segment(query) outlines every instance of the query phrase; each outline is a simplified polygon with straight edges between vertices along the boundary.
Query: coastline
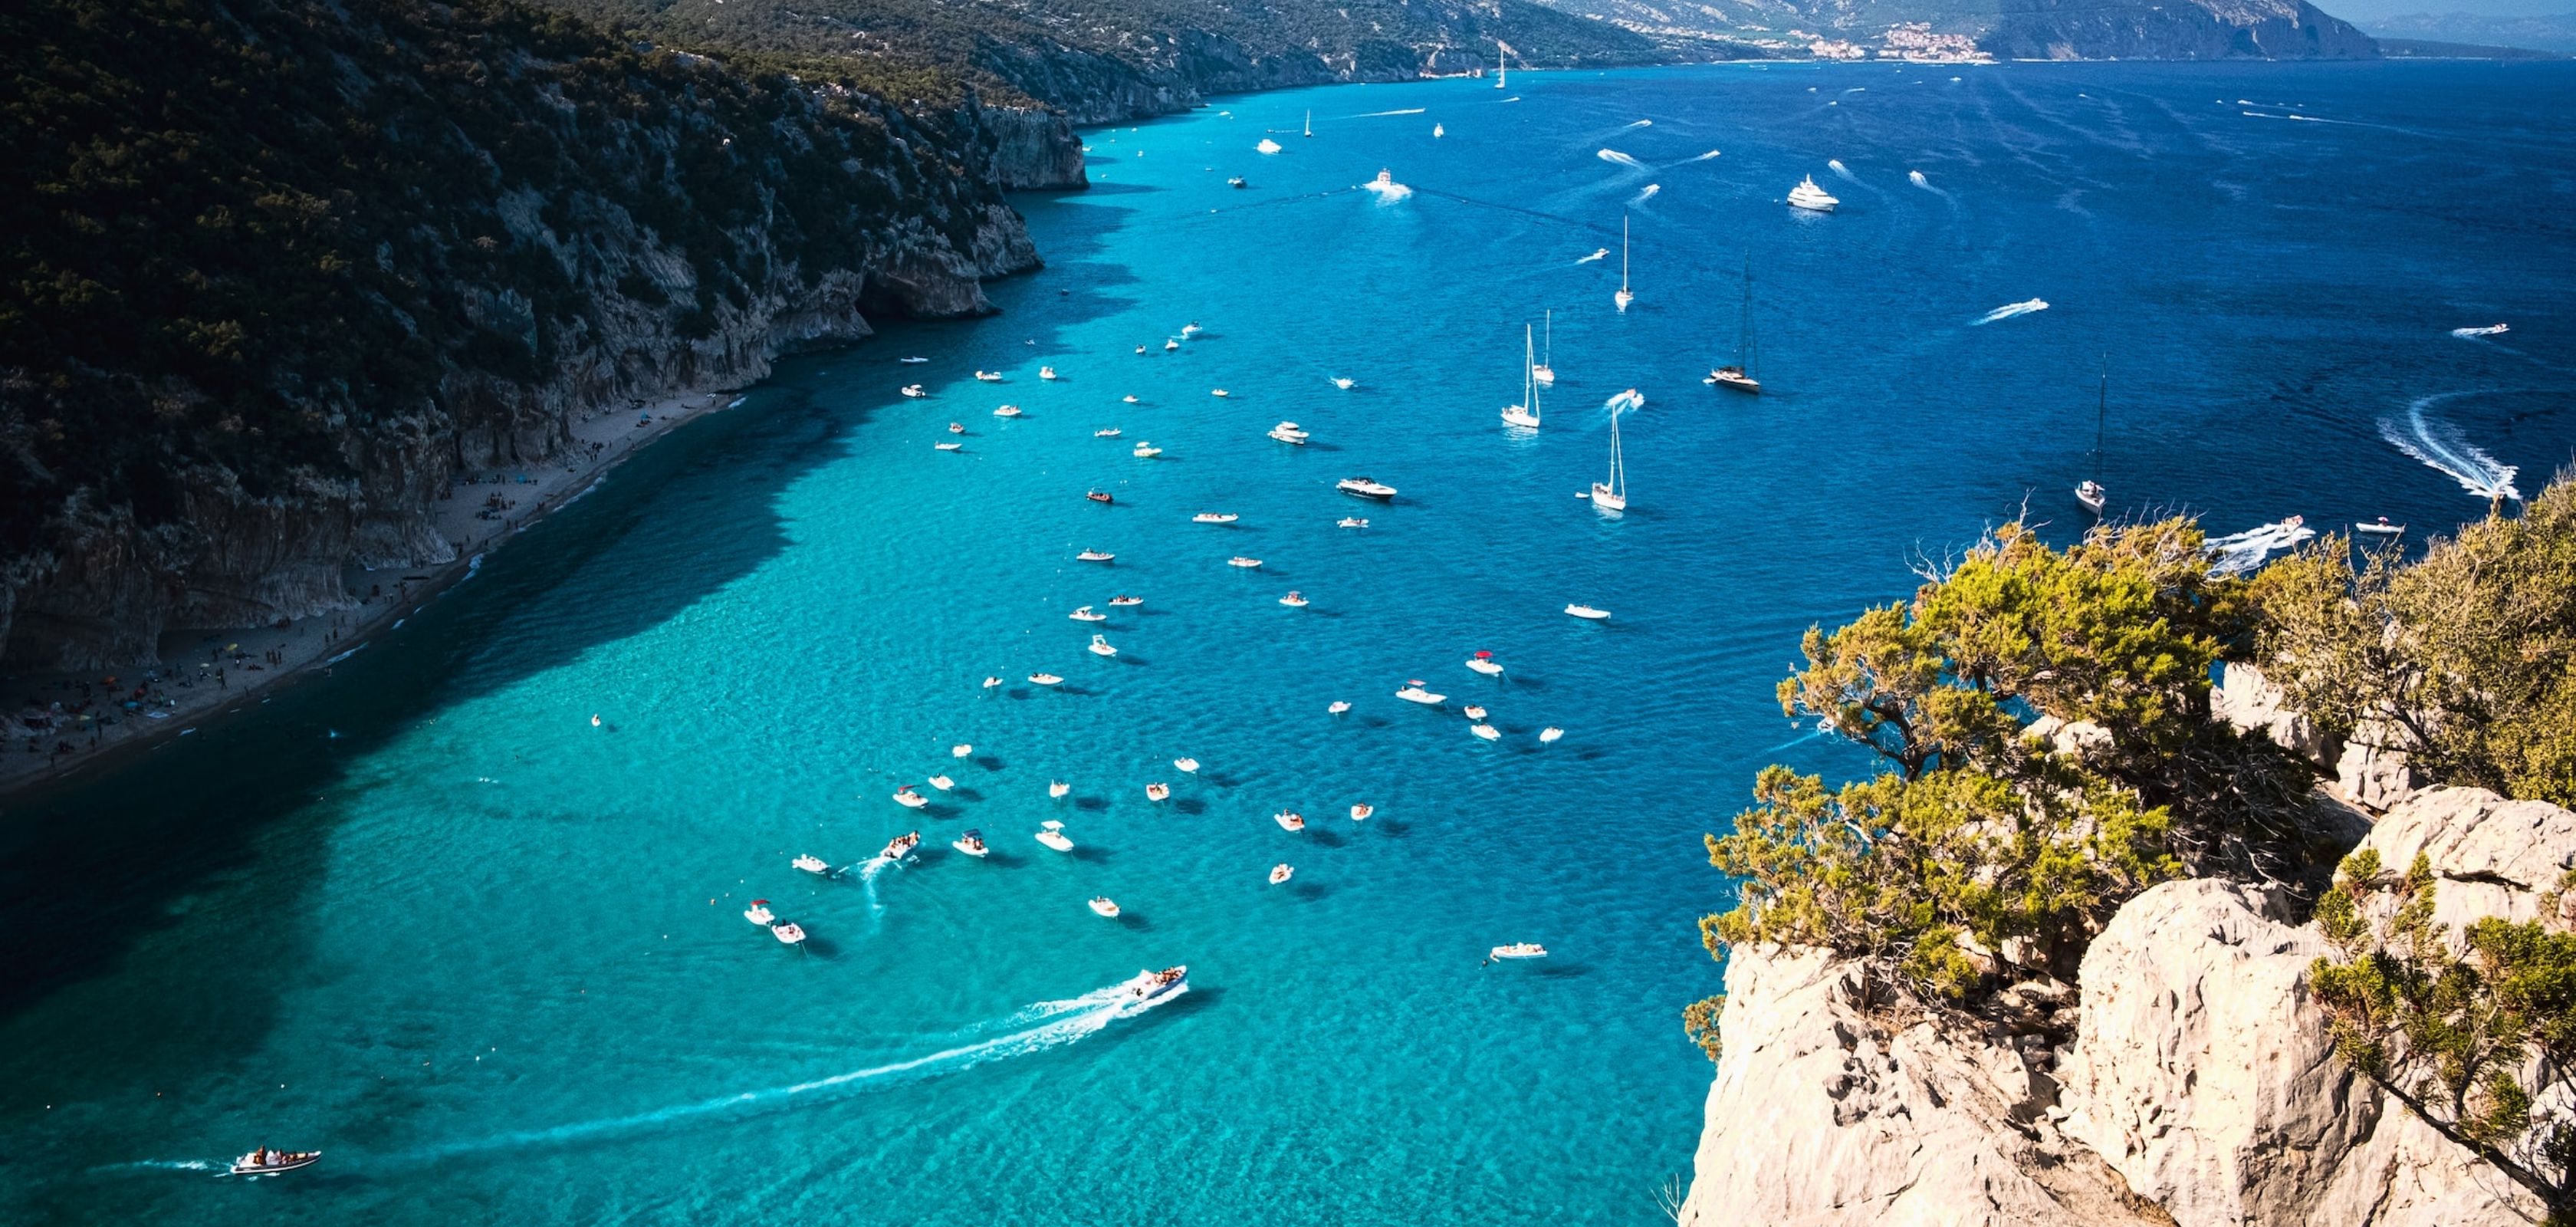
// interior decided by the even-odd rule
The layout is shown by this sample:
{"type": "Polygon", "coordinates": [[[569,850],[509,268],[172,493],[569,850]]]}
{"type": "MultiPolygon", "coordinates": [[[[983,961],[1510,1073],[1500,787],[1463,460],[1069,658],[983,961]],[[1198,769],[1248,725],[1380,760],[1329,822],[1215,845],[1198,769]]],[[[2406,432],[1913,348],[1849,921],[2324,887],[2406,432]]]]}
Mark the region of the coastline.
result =
{"type": "Polygon", "coordinates": [[[460,472],[430,512],[441,535],[456,547],[455,558],[439,565],[348,569],[346,606],[283,623],[254,627],[174,630],[161,637],[154,664],[72,673],[43,673],[0,679],[0,703],[14,714],[58,702],[68,707],[88,693],[94,703],[108,704],[105,679],[118,679],[117,694],[147,689],[152,706],[119,714],[113,726],[73,718],[49,733],[36,733],[14,720],[0,747],[0,803],[80,782],[168,744],[304,678],[328,672],[419,611],[425,602],[477,570],[485,558],[525,528],[587,493],[617,465],[680,426],[740,403],[741,386],[683,390],[637,408],[596,410],[570,426],[574,444],[538,466],[460,472]],[[69,752],[49,753],[45,747],[68,742],[69,752]]]}

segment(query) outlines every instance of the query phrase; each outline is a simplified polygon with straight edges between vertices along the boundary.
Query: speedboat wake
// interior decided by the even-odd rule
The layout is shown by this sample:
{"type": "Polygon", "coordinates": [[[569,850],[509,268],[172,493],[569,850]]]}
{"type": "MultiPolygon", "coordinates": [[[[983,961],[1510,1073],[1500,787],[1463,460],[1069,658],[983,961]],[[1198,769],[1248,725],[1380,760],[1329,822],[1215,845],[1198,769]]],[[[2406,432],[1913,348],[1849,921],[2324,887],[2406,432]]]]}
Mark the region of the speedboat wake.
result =
{"type": "Polygon", "coordinates": [[[2048,309],[2050,304],[2042,299],[2035,298],[1998,307],[1972,322],[1972,326],[1983,325],[2014,317],[2048,309]]]}
{"type": "Polygon", "coordinates": [[[2402,419],[2382,419],[2379,424],[2382,438],[2402,452],[2453,478],[2469,493],[2481,499],[2505,498],[2520,501],[2521,497],[2513,482],[2519,467],[2504,464],[2469,442],[2456,426],[2428,417],[2427,410],[2437,403],[2470,393],[2452,393],[2422,397],[2410,402],[2402,419]]]}
{"type": "Polygon", "coordinates": [[[1721,156],[1722,151],[1713,149],[1700,155],[1685,160],[1686,163],[1694,163],[1714,159],[1721,156]]]}
{"type": "Polygon", "coordinates": [[[1579,258],[1573,263],[1580,264],[1594,262],[1604,259],[1608,253],[1607,248],[1601,248],[1590,254],[1579,258]]]}
{"type": "Polygon", "coordinates": [[[1643,163],[1631,155],[1606,147],[1597,151],[1596,156],[1602,160],[1627,167],[1643,169],[1643,163]]]}
{"type": "Polygon", "coordinates": [[[1365,118],[1415,115],[1425,113],[1428,108],[1409,108],[1354,115],[1346,118],[1365,118]]]}
{"type": "Polygon", "coordinates": [[[1633,198],[1631,204],[1637,204],[1642,203],[1660,192],[1660,185],[1650,183],[1633,198]]]}
{"type": "Polygon", "coordinates": [[[1632,388],[1611,396],[1605,403],[1605,408],[1615,415],[1623,414],[1641,408],[1645,402],[1644,398],[1637,390],[1632,388]]]}
{"type": "Polygon", "coordinates": [[[2292,547],[2315,536],[2315,531],[2305,525],[2302,517],[2294,515],[2283,520],[2265,524],[2246,531],[2209,540],[2204,545],[2212,559],[2212,571],[2225,575],[2241,575],[2256,569],[2271,553],[2292,547]]]}

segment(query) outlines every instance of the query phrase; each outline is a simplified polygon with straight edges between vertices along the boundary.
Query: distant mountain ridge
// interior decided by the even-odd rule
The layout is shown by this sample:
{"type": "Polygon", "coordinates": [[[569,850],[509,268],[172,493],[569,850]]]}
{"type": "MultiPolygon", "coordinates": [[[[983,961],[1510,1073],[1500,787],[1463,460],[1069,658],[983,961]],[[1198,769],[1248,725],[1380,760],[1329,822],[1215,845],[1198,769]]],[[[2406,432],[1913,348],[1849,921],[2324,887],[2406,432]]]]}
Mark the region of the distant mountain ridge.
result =
{"type": "Polygon", "coordinates": [[[1916,59],[2366,59],[2379,54],[2374,39],[2303,0],[2116,0],[1846,0],[1544,0],[1557,8],[1660,38],[1713,40],[1750,45],[1771,53],[1853,58],[1875,55],[1916,59]]]}
{"type": "Polygon", "coordinates": [[[2576,53],[2576,12],[2534,16],[2502,16],[2457,12],[2439,14],[2419,13],[2383,18],[2365,23],[2369,33],[2376,37],[2576,53]]]}

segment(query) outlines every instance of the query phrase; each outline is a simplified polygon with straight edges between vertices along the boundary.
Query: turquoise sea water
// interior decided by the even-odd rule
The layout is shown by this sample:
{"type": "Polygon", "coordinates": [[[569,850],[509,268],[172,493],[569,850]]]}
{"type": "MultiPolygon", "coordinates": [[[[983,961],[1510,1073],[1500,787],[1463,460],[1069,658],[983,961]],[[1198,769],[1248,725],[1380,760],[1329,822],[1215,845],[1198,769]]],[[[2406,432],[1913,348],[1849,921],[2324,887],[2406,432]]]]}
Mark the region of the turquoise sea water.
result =
{"type": "Polygon", "coordinates": [[[2526,493],[2572,454],[2576,74],[2560,66],[2300,66],[1733,67],[1275,93],[1092,138],[1093,191],[1021,201],[1050,268],[993,288],[998,318],[895,328],[857,350],[789,361],[738,410],[686,427],[341,668],[94,784],[0,818],[0,1220],[37,1223],[1655,1223],[1654,1186],[1689,1165],[1708,1070],[1676,1016],[1719,981],[1692,922],[1727,899],[1698,842],[1728,821],[1760,763],[1862,767],[1783,722],[1769,695],[1805,626],[1908,591],[1909,567],[2028,507],[2061,538],[2077,531],[2098,366],[2109,356],[2113,509],[2201,511],[2214,532],[2384,516],[2429,528],[2476,514],[2506,465],[2526,493]],[[1517,395],[1522,326],[1552,307],[1558,384],[1537,437],[1506,437],[1495,411],[1517,395]],[[1633,510],[1611,522],[1573,496],[1604,467],[1604,397],[1634,385],[1647,404],[1624,419],[1633,510]],[[1730,348],[1749,255],[1768,396],[1743,400],[1696,382],[1730,348]],[[275,1181],[218,1180],[201,1168],[260,1143],[327,1151],[323,1166],[275,1181]],[[1190,993],[1132,1016],[1085,995],[1174,961],[1191,965],[1190,993]],[[918,861],[820,882],[787,866],[802,851],[848,866],[918,826],[918,861]],[[1634,201],[1636,307],[1612,311],[1620,215],[1634,201]],[[755,895],[814,934],[789,950],[738,915],[755,895]],[[1846,202],[1828,218],[1777,203],[1804,173],[1846,202]],[[940,770],[959,788],[917,815],[887,795],[940,770]],[[1121,592],[1148,602],[1093,629],[1063,615],[1121,592]],[[1546,963],[1480,967],[1487,946],[1543,941],[1546,963]],[[1402,488],[1383,508],[1332,491],[1358,473],[1402,488]],[[1414,193],[1391,203],[1351,188],[1384,167],[1414,193]],[[1439,712],[1390,698],[1411,677],[1452,696],[1439,712]],[[1052,817],[1080,844],[1069,858],[1030,839],[1052,817]],[[1471,738],[1464,703],[1490,705],[1501,741],[1471,738]],[[979,863],[946,846],[971,825],[997,850],[979,863]],[[1283,417],[1315,433],[1301,450],[1262,437],[1283,417]],[[1481,648],[1510,670],[1498,683],[1461,666],[1481,648]],[[1558,612],[1577,599],[1615,611],[1605,626],[1558,612]],[[1973,323],[2034,296],[2049,309],[1973,323]]]}

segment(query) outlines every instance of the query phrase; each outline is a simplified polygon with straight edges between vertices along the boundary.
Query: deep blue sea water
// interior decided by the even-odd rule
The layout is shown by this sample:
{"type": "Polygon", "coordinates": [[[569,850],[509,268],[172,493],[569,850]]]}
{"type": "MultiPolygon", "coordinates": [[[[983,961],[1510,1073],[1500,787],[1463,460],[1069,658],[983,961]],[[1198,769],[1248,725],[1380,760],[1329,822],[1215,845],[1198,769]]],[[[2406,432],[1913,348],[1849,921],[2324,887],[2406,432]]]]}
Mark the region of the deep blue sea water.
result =
{"type": "Polygon", "coordinates": [[[0,1220],[22,1223],[1655,1223],[1654,1186],[1689,1166],[1708,1070],[1677,1014],[1719,984],[1692,922],[1727,896],[1701,852],[1765,761],[1862,769],[1783,721],[1770,695],[1805,627],[1908,592],[1910,569],[2021,509],[2071,537],[2107,359],[2113,510],[2192,509],[2217,533],[2385,515],[2427,529],[2477,514],[2507,465],[2528,493],[2576,450],[2576,73],[2561,65],[2107,65],[1976,68],[1763,65],[1339,88],[1238,98],[1190,116],[1092,135],[1092,191],[1021,200],[1050,267],[991,288],[1000,316],[893,328],[856,350],[789,361],[742,406],[666,439],[347,665],[94,784],[0,817],[0,1220]],[[1495,411],[1518,394],[1522,328],[1552,308],[1558,384],[1537,437],[1506,437],[1495,411]],[[1634,385],[1648,401],[1624,420],[1633,509],[1613,522],[1574,497],[1605,465],[1604,397],[1634,385]],[[1732,346],[1746,260],[1754,267],[1764,398],[1733,398],[1697,382],[1732,346]],[[1191,993],[1129,1017],[1085,995],[1167,962],[1191,965],[1191,993]],[[312,1171],[250,1183],[198,1169],[259,1142],[327,1150],[312,1171]],[[918,862],[823,882],[788,867],[800,851],[851,864],[913,826],[929,836],[918,862]],[[1122,655],[1095,659],[1069,609],[1143,595],[1101,629],[1122,655]],[[738,915],[758,895],[815,936],[789,950],[738,915]],[[1611,310],[1622,208],[1634,218],[1635,308],[1611,310]],[[960,787],[918,816],[887,794],[944,769],[960,787]],[[1804,173],[1845,201],[1829,218],[1778,203],[1804,173]],[[1487,946],[1544,941],[1546,963],[1480,967],[1487,946]],[[1376,509],[1332,491],[1356,473],[1402,488],[1376,509]],[[1414,192],[1392,203],[1352,188],[1385,167],[1414,192]],[[1391,698],[1412,677],[1452,696],[1444,712],[1391,698]],[[1472,739],[1463,703],[1489,704],[1503,739],[1472,739]],[[1030,839],[1045,818],[1067,822],[1076,857],[1030,839]],[[998,850],[978,863],[946,847],[971,825],[998,850]],[[1262,437],[1283,417],[1315,433],[1301,450],[1262,437]],[[1508,666],[1499,683],[1461,667],[1480,648],[1508,666]],[[1605,626],[1558,612],[1576,599],[1614,610],[1605,626]],[[2047,310],[1973,323],[2032,297],[2047,310]]]}

